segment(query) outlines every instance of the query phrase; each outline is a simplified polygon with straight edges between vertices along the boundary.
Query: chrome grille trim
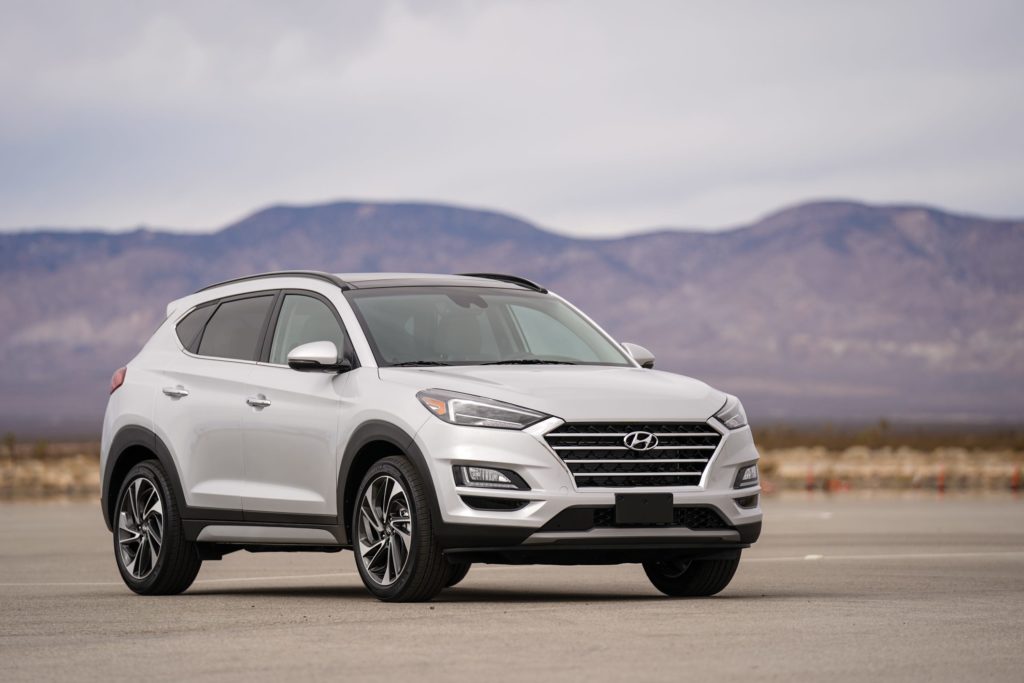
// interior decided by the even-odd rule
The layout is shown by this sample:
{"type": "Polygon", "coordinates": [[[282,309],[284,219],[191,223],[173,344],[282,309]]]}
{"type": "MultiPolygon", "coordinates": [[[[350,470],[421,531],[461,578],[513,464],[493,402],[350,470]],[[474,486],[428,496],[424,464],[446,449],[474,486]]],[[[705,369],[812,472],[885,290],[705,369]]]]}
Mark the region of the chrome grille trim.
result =
{"type": "Polygon", "coordinates": [[[723,435],[709,423],[563,423],[542,436],[573,476],[577,488],[686,487],[698,485],[722,441],[723,435]],[[636,431],[649,432],[658,438],[658,446],[645,450],[633,450],[624,445],[623,438],[636,431]]]}

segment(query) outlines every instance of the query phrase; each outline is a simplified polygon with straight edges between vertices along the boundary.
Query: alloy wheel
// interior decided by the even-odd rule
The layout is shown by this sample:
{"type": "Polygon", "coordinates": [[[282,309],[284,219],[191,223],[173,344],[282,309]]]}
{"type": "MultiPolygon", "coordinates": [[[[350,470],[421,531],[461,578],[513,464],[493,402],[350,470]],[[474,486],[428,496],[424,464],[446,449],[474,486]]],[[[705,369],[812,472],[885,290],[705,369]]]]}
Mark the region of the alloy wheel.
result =
{"type": "Polygon", "coordinates": [[[118,547],[122,564],[127,572],[136,580],[144,579],[155,569],[163,543],[164,513],[161,497],[157,485],[147,477],[139,477],[131,482],[121,500],[118,517],[118,547]]]}
{"type": "Polygon", "coordinates": [[[405,490],[398,480],[388,475],[381,475],[372,481],[366,489],[360,505],[358,536],[359,559],[367,573],[380,585],[386,586],[395,582],[402,573],[410,555],[412,536],[412,523],[408,498],[405,490]]]}

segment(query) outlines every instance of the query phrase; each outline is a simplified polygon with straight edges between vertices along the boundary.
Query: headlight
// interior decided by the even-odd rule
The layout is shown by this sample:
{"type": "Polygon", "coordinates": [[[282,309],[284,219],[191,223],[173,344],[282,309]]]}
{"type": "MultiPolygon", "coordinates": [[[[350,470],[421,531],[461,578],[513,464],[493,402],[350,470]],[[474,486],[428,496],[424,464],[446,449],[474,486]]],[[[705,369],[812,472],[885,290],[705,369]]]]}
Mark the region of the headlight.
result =
{"type": "Polygon", "coordinates": [[[546,419],[547,415],[499,401],[475,396],[442,390],[433,389],[417,392],[417,398],[430,412],[439,418],[453,424],[473,426],[520,430],[546,419]]]}
{"type": "Polygon", "coordinates": [[[742,467],[738,470],[734,484],[734,488],[743,488],[755,486],[759,483],[759,474],[757,464],[754,464],[742,467]]]}
{"type": "Polygon", "coordinates": [[[731,395],[727,395],[727,399],[724,406],[714,415],[721,423],[729,429],[738,429],[748,424],[747,417],[739,399],[731,395]]]}

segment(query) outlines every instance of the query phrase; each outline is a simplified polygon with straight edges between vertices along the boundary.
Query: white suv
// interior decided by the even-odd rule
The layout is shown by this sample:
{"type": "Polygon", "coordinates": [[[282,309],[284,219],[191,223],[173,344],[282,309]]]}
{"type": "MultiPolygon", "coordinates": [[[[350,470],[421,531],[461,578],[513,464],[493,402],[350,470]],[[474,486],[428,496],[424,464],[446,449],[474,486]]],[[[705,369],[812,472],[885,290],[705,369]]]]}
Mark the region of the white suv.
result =
{"type": "Polygon", "coordinates": [[[744,549],[758,538],[761,526],[757,453],[739,400],[691,378],[654,370],[652,354],[637,345],[619,344],[576,308],[531,281],[507,275],[333,274],[299,271],[263,274],[220,283],[168,304],[168,317],[138,355],[113,376],[102,439],[102,507],[121,575],[130,589],[143,594],[180,593],[190,586],[203,562],[234,551],[353,551],[364,585],[380,600],[423,601],[462,580],[473,562],[583,564],[641,563],[654,586],[671,596],[711,596],[729,584],[744,549]]]}

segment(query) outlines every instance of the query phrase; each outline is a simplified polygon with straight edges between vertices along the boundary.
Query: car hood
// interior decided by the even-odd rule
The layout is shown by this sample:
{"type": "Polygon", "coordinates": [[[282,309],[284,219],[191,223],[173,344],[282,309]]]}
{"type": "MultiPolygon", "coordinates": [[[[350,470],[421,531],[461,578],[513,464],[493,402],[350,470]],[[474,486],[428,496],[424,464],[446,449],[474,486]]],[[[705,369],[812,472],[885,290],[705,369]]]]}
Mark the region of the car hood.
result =
{"type": "Polygon", "coordinates": [[[727,395],[695,379],[666,372],[636,368],[597,366],[477,366],[406,368],[379,368],[379,375],[383,381],[401,384],[418,390],[436,388],[492,398],[535,410],[569,421],[705,421],[723,406],[727,395]]]}

